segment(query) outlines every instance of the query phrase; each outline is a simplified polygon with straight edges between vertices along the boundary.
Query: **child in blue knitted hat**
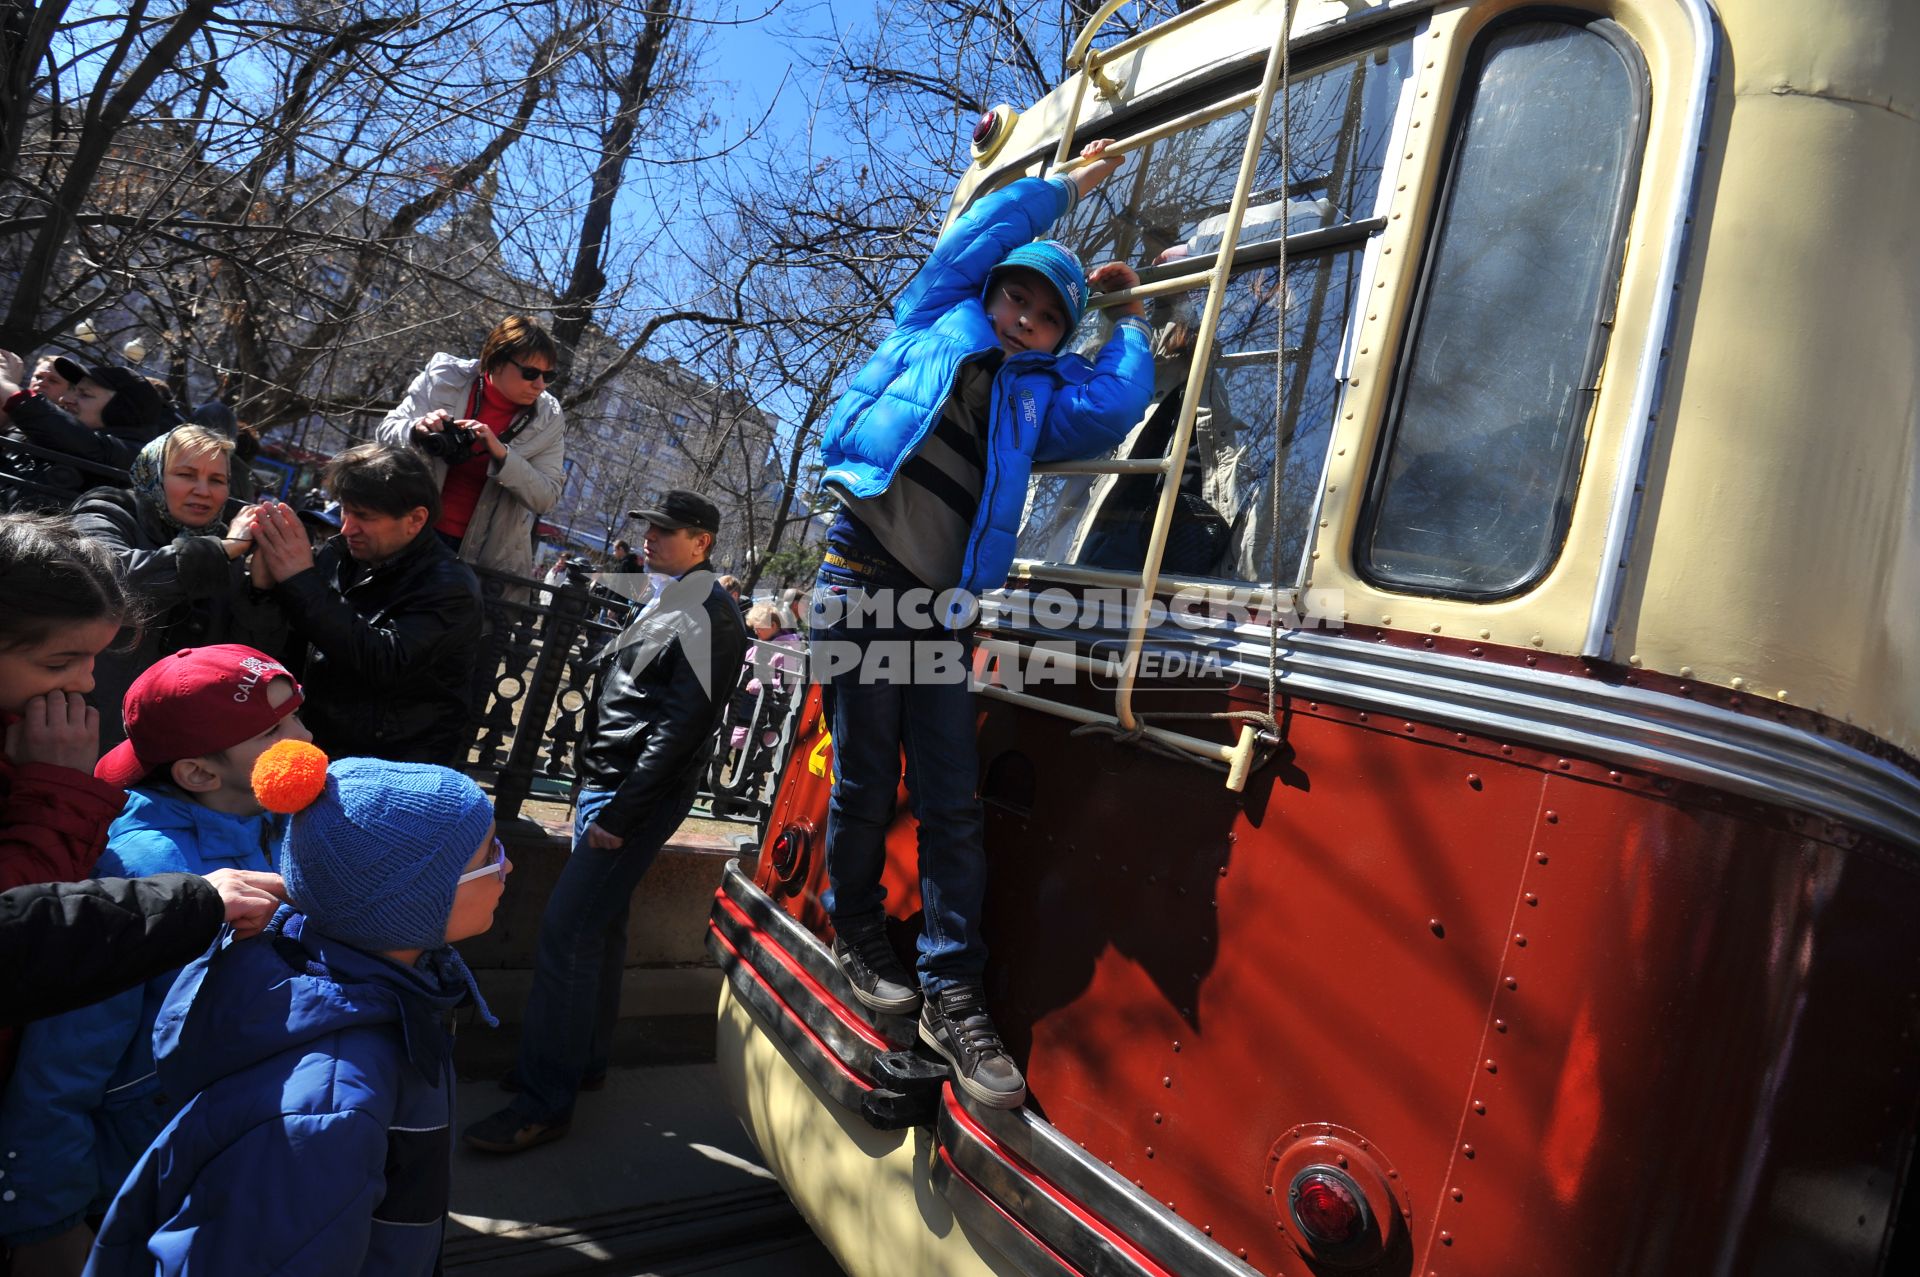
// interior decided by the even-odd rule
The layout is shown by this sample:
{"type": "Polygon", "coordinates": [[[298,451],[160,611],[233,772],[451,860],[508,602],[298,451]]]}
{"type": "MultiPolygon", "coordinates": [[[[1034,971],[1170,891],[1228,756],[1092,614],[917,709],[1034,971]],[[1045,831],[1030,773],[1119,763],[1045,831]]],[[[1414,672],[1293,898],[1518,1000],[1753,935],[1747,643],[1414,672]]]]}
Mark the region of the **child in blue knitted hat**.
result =
{"type": "Polygon", "coordinates": [[[291,813],[276,857],[291,902],[256,939],[223,942],[182,972],[155,1025],[156,1066],[168,1094],[191,1098],[137,1164],[107,1212],[87,1274],[300,1272],[425,1277],[438,1269],[447,1200],[454,1079],[451,1056],[454,1009],[472,999],[489,1024],[495,1023],[452,943],[488,930],[511,866],[496,835],[491,805],[474,781],[443,767],[356,758],[333,762],[307,742],[285,741],[264,752],[253,771],[254,790],[267,809],[291,813]]]}
{"type": "Polygon", "coordinates": [[[1060,352],[1082,319],[1090,292],[1134,288],[1139,276],[1125,262],[1110,262],[1087,275],[1071,248],[1039,236],[1122,163],[1103,139],[1084,148],[1081,166],[1044,178],[1024,177],[979,198],[947,230],[896,304],[894,326],[837,402],[822,437],[825,485],[841,502],[817,581],[812,633],[815,668],[824,674],[835,758],[826,845],[835,953],[859,1002],[878,1013],[905,1014],[923,1006],[918,1035],[951,1064],[954,1083],[980,1104],[1010,1109],[1025,1100],[1024,1078],[988,1017],[980,923],[987,879],[970,688],[972,596],[1007,584],[1033,463],[1090,457],[1113,449],[1145,412],[1153,387],[1151,332],[1137,297],[1114,307],[1115,326],[1093,359],[1060,352]],[[923,920],[917,978],[905,971],[885,930],[885,841],[902,772],[902,753],[918,834],[923,920]]]}

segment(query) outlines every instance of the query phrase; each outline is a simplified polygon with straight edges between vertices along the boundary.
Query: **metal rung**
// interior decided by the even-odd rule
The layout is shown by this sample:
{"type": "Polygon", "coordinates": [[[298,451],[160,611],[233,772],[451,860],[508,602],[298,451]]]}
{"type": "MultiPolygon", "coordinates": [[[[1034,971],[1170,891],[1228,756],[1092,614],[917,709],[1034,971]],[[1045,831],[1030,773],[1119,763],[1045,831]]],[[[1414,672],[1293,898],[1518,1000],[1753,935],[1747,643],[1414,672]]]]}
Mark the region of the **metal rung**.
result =
{"type": "Polygon", "coordinates": [[[1106,22],[1130,0],[1109,0],[1106,4],[1088,21],[1068,53],[1065,63],[1067,70],[1078,70],[1090,58],[1106,60],[1128,52],[1155,37],[1184,25],[1203,15],[1236,2],[1236,0],[1207,0],[1173,16],[1117,43],[1105,50],[1095,51],[1091,48],[1092,41],[1106,22]]]}
{"type": "Polygon", "coordinates": [[[1033,474],[1106,474],[1119,475],[1142,474],[1163,474],[1167,472],[1167,459],[1097,459],[1043,463],[1032,467],[1033,474]]]}
{"type": "MultiPolygon", "coordinates": [[[[1103,158],[1127,154],[1236,111],[1250,107],[1259,96],[1258,86],[1218,101],[1184,115],[1122,138],[1112,140],[1103,154],[1103,158]]],[[[1076,156],[1055,169],[1055,173],[1066,173],[1092,161],[1076,156]]]]}

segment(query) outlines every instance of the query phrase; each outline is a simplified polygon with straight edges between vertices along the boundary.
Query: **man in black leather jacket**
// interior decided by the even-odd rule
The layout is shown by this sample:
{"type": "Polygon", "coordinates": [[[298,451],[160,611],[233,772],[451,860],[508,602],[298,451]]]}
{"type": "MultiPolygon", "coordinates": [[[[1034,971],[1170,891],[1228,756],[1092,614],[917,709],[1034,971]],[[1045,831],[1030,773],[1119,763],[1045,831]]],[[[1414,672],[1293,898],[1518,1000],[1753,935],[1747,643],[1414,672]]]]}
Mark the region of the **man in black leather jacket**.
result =
{"type": "Polygon", "coordinates": [[[642,612],[602,655],[600,692],[589,716],[575,763],[579,782],[573,851],[548,901],[538,947],[533,985],[523,1025],[518,1064],[507,1085],[519,1092],[511,1105],[466,1129],[465,1142],[484,1151],[513,1152],[561,1137],[568,1129],[577,1091],[604,1079],[627,951],[627,920],[633,893],[659,849],[687,816],[742,666],[748,639],[738,610],[707,562],[720,522],[718,508],[700,494],[674,489],[652,509],[631,512],[648,523],[644,542],[648,570],[666,578],[642,612]]]}
{"type": "Polygon", "coordinates": [[[341,507],[341,532],[315,554],[294,509],[275,502],[256,523],[255,584],[270,584],[293,629],[293,653],[306,646],[301,680],[308,697],[302,716],[320,746],[334,757],[359,756],[462,767],[472,740],[471,676],[482,622],[480,583],[432,529],[439,505],[438,488],[424,462],[410,450],[369,443],[341,453],[328,465],[325,483],[341,507]]]}

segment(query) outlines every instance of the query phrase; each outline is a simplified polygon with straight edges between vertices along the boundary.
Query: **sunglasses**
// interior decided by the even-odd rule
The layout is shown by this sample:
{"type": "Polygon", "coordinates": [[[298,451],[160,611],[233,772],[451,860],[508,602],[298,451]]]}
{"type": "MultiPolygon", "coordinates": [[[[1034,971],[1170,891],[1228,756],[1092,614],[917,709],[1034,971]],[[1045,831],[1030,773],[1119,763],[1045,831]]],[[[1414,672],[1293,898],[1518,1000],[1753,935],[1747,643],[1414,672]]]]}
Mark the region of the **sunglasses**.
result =
{"type": "Polygon", "coordinates": [[[557,375],[554,370],[521,364],[516,361],[508,360],[524,380],[529,382],[540,381],[550,385],[555,382],[557,375]]]}
{"type": "Polygon", "coordinates": [[[507,860],[505,847],[497,835],[492,842],[492,854],[487,864],[479,868],[465,872],[457,880],[456,886],[493,874],[499,874],[504,879],[507,860]]]}

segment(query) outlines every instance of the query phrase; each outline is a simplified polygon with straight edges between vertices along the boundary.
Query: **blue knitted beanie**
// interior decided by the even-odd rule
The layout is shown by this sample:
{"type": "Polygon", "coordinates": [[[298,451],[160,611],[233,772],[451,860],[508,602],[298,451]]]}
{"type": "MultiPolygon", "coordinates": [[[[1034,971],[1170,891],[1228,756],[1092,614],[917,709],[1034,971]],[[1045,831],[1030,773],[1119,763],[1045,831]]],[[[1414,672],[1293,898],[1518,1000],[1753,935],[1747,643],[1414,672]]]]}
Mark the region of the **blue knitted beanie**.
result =
{"type": "Polygon", "coordinates": [[[443,948],[460,875],[477,852],[494,818],[490,802],[475,782],[445,767],[352,757],[325,765],[323,788],[316,773],[283,788],[305,789],[311,800],[283,805],[262,786],[262,770],[255,768],[255,791],[271,810],[292,810],[276,859],[291,902],[325,934],[367,951],[443,948]]]}
{"type": "Polygon", "coordinates": [[[1085,271],[1077,255],[1064,244],[1053,240],[1036,240],[1017,246],[990,270],[982,299],[990,298],[998,274],[1007,268],[1020,267],[1036,272],[1045,278],[1059,296],[1067,315],[1067,321],[1060,345],[1064,345],[1080,323],[1086,304],[1088,287],[1085,271]]]}

